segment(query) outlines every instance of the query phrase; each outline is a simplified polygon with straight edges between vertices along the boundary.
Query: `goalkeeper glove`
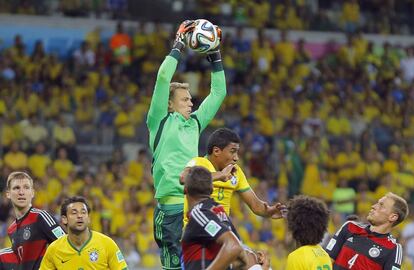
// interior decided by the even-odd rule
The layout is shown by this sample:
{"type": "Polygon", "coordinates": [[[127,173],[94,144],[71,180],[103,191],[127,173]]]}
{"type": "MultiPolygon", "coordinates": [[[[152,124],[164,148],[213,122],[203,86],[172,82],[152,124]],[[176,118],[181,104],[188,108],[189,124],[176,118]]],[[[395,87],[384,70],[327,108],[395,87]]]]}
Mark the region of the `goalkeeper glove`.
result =
{"type": "MultiPolygon", "coordinates": [[[[220,43],[219,44],[214,50],[207,52],[207,60],[211,63],[216,63],[220,62],[221,64],[221,56],[219,46],[220,48],[220,43]]],[[[220,28],[216,25],[215,26],[217,32],[217,36],[219,40],[221,43],[222,36],[222,32],[220,28]]]]}
{"type": "Polygon", "coordinates": [[[185,34],[194,29],[194,20],[187,20],[183,22],[182,22],[177,30],[175,40],[173,45],[173,49],[178,50],[180,53],[185,47],[185,34]]]}

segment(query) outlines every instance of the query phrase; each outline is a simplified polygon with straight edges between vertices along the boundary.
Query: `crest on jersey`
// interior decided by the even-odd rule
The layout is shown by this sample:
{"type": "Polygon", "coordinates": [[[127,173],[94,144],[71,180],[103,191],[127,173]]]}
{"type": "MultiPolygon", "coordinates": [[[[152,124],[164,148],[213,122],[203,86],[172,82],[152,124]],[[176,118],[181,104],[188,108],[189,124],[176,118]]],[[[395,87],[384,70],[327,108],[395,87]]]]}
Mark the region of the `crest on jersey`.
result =
{"type": "Polygon", "coordinates": [[[24,240],[28,240],[29,239],[31,235],[30,228],[25,228],[23,234],[23,238],[24,240]]]}
{"type": "Polygon", "coordinates": [[[231,180],[231,183],[233,186],[237,184],[237,178],[234,176],[232,176],[230,182],[231,180]]]}
{"type": "Polygon", "coordinates": [[[96,251],[98,250],[92,250],[89,254],[90,261],[92,262],[96,262],[98,260],[99,256],[98,252],[96,251]]]}
{"type": "Polygon", "coordinates": [[[373,258],[375,258],[379,256],[381,251],[382,250],[377,247],[379,246],[375,246],[369,249],[369,255],[373,258]]]}

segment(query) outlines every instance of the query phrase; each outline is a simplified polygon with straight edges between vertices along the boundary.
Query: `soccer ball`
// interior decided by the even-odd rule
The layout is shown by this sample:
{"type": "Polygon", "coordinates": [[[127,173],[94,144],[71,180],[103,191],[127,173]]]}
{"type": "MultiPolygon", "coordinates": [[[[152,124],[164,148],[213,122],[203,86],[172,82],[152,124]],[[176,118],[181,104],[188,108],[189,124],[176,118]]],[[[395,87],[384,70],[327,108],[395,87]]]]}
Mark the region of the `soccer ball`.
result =
{"type": "Polygon", "coordinates": [[[219,45],[220,41],[217,31],[216,27],[212,23],[207,20],[203,19],[196,19],[195,22],[195,26],[193,31],[191,31],[186,34],[186,39],[188,47],[193,50],[200,53],[205,53],[211,50],[214,50],[219,45]]]}

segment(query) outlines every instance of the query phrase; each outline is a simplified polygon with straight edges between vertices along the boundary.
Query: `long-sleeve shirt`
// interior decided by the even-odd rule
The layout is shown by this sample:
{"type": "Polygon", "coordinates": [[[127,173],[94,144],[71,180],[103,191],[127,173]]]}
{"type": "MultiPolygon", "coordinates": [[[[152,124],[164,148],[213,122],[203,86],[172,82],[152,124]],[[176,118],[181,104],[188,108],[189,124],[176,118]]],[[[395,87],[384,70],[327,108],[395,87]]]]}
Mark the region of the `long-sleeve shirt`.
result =
{"type": "Polygon", "coordinates": [[[211,91],[196,111],[191,114],[189,119],[185,119],[183,115],[177,112],[168,112],[168,106],[170,82],[178,64],[178,57],[173,53],[166,57],[159,69],[155,87],[150,107],[147,118],[147,123],[150,138],[149,143],[153,154],[152,171],[154,180],[155,194],[155,198],[159,200],[168,196],[179,197],[183,198],[183,187],[179,182],[179,178],[180,174],[189,160],[195,156],[198,156],[198,149],[200,133],[209,123],[213,118],[218,110],[226,95],[226,87],[224,71],[215,69],[211,74],[211,91]]]}

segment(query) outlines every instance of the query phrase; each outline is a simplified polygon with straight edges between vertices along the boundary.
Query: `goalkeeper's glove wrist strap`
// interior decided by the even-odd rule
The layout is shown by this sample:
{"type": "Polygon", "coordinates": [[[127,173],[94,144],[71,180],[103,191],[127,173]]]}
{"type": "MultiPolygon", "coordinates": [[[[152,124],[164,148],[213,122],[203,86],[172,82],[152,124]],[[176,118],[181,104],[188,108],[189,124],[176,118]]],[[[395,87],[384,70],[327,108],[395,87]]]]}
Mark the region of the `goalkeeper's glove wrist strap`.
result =
{"type": "Polygon", "coordinates": [[[221,56],[220,51],[216,51],[211,53],[210,52],[207,56],[207,59],[211,64],[214,72],[221,71],[223,70],[223,68],[221,56]]]}
{"type": "Polygon", "coordinates": [[[181,53],[185,47],[185,46],[184,42],[178,39],[177,38],[174,42],[173,47],[169,55],[177,59],[178,60],[180,59],[181,53]]]}
{"type": "Polygon", "coordinates": [[[218,72],[224,70],[221,59],[220,61],[215,62],[211,62],[211,64],[213,72],[218,72]]]}

